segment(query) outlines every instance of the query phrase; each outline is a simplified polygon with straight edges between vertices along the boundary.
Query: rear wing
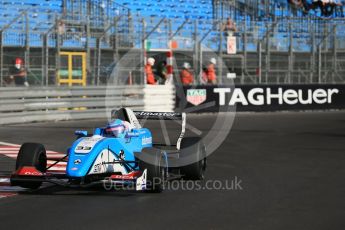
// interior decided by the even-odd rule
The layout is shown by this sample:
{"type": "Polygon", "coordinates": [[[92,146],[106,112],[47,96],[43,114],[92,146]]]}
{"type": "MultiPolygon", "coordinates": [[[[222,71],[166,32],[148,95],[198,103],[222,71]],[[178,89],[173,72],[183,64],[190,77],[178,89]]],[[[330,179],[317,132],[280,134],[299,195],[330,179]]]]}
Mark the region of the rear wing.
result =
{"type": "MultiPolygon", "coordinates": [[[[156,112],[138,111],[134,111],[135,117],[139,120],[159,120],[161,124],[162,128],[162,133],[165,138],[169,136],[167,126],[164,122],[165,121],[175,121],[174,123],[178,124],[182,124],[180,128],[178,128],[179,132],[178,131],[177,139],[176,137],[171,140],[171,143],[176,143],[176,150],[180,150],[182,140],[185,134],[186,126],[186,113],[164,112],[156,112]]],[[[169,133],[173,132],[175,131],[169,131],[171,132],[169,133]]]]}
{"type": "Polygon", "coordinates": [[[135,128],[140,128],[144,126],[150,129],[154,133],[153,138],[156,143],[162,142],[162,140],[158,140],[163,138],[166,145],[171,145],[176,146],[179,151],[181,144],[181,142],[185,134],[186,126],[186,113],[162,112],[133,111],[128,108],[123,108],[118,110],[113,110],[111,117],[113,119],[119,119],[130,122],[135,128]],[[159,120],[160,126],[160,132],[157,128],[157,124],[159,120]],[[179,127],[175,128],[177,123],[179,127]],[[156,121],[151,123],[148,121],[156,121]]]}
{"type": "Polygon", "coordinates": [[[183,116],[185,116],[185,113],[164,112],[156,112],[138,111],[134,111],[135,116],[136,114],[137,119],[141,119],[156,120],[183,120],[183,116]]]}

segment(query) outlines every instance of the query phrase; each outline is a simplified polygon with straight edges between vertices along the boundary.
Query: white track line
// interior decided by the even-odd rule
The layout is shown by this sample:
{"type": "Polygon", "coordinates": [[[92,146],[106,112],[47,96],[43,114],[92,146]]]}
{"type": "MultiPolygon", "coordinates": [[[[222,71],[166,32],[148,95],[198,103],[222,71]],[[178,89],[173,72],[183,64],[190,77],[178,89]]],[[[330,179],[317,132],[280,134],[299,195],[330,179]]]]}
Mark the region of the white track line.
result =
{"type": "Polygon", "coordinates": [[[15,144],[4,142],[0,142],[0,145],[4,145],[13,146],[17,147],[21,145],[15,144]]]}
{"type": "MultiPolygon", "coordinates": [[[[17,154],[9,153],[0,153],[0,155],[4,155],[11,158],[17,158],[17,154]]],[[[53,154],[51,155],[47,154],[47,158],[61,158],[65,155],[53,155],[53,154]]]]}
{"type": "Polygon", "coordinates": [[[19,148],[15,147],[10,148],[6,147],[0,147],[0,151],[19,151],[19,148]]]}
{"type": "Polygon", "coordinates": [[[1,149],[0,147],[0,153],[18,153],[19,149],[1,149]]]}
{"type": "MultiPolygon", "coordinates": [[[[19,148],[17,149],[11,148],[13,149],[0,148],[0,153],[17,153],[19,152],[19,148]]],[[[53,151],[46,151],[47,154],[57,154],[64,155],[64,154],[53,151]]]]}
{"type": "Polygon", "coordinates": [[[10,183],[10,178],[8,177],[4,177],[0,178],[0,183],[10,183]]]}

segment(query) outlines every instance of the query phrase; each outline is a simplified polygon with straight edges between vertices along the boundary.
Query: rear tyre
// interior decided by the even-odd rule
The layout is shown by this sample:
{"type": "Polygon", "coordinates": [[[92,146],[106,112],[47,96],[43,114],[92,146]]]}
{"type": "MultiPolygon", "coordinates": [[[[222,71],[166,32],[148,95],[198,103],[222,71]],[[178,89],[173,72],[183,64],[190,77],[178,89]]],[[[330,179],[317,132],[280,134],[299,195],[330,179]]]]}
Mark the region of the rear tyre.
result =
{"type": "MultiPolygon", "coordinates": [[[[28,166],[30,167],[34,167],[41,172],[44,173],[46,172],[47,164],[46,150],[42,144],[32,143],[24,143],[20,148],[16,162],[16,170],[17,170],[22,167],[28,166]]],[[[15,185],[26,188],[35,189],[39,188],[41,186],[42,182],[16,182],[16,184],[15,185]]]]}
{"type": "Polygon", "coordinates": [[[142,171],[147,170],[147,190],[148,192],[159,193],[163,191],[164,189],[164,183],[167,171],[166,164],[167,166],[165,157],[163,153],[157,149],[151,148],[144,148],[138,157],[138,159],[139,169],[142,171]]]}
{"type": "Polygon", "coordinates": [[[206,153],[205,147],[201,141],[202,140],[198,137],[188,137],[184,139],[183,138],[181,145],[181,153],[183,157],[188,156],[192,159],[194,163],[181,167],[181,175],[182,173],[184,179],[189,180],[203,180],[205,176],[206,166],[207,166],[206,153]]]}

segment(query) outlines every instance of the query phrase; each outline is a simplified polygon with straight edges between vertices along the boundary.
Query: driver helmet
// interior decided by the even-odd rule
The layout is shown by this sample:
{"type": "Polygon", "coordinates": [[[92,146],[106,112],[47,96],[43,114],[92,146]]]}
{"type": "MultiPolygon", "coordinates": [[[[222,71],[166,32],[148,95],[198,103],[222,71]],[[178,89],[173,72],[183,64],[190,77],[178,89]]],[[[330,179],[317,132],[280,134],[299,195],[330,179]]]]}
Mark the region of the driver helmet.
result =
{"type": "Polygon", "coordinates": [[[108,123],[105,129],[105,131],[106,135],[114,137],[124,137],[126,129],[126,125],[125,124],[122,120],[118,119],[116,119],[108,123]]]}

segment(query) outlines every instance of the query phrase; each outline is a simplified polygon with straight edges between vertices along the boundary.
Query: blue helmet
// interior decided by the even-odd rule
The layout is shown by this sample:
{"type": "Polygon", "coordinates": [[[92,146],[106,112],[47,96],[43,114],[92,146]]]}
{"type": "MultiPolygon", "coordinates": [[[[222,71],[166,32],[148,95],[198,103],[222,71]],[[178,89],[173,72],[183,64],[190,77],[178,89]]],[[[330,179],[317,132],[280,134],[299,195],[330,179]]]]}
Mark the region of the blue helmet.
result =
{"type": "Polygon", "coordinates": [[[116,119],[108,123],[105,129],[105,132],[107,136],[120,137],[124,137],[126,129],[126,127],[123,121],[119,119],[116,119]]]}

